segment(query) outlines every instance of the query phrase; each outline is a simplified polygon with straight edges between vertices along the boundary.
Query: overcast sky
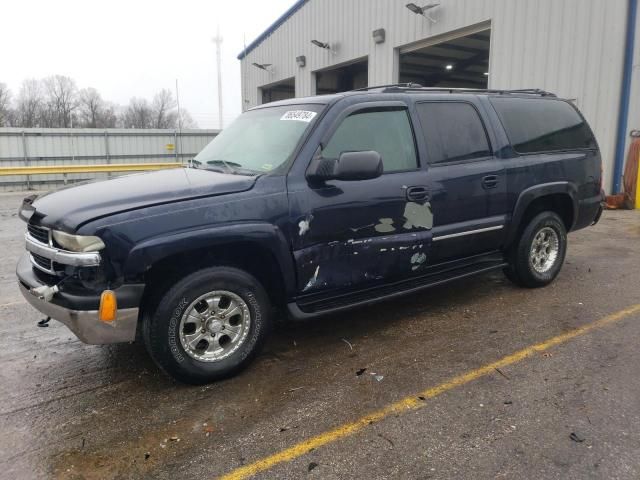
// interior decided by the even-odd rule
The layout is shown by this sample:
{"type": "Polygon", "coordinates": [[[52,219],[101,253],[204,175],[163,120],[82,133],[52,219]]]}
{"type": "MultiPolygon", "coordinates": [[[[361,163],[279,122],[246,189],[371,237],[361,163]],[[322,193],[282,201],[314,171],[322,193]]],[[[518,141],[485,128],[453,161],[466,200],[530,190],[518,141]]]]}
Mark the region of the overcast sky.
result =
{"type": "Polygon", "coordinates": [[[224,109],[225,124],[241,112],[240,63],[236,58],[243,48],[245,36],[247,45],[293,4],[294,0],[112,0],[98,2],[89,0],[2,0],[0,34],[0,82],[7,83],[15,97],[24,78],[39,78],[55,74],[67,75],[75,79],[80,88],[91,86],[99,90],[105,99],[124,105],[134,96],[151,98],[154,93],[163,88],[175,89],[175,79],[179,82],[180,101],[202,128],[217,128],[217,104],[215,46],[211,41],[219,24],[224,41],[222,46],[224,109]]]}

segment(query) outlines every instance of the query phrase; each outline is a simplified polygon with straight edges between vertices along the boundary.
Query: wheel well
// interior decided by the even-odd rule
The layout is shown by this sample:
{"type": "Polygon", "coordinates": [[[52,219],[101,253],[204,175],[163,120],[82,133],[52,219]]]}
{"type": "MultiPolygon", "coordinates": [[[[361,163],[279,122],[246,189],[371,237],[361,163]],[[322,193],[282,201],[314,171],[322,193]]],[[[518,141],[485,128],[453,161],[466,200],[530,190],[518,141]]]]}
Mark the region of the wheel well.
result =
{"type": "Polygon", "coordinates": [[[282,272],[278,263],[271,251],[257,244],[250,242],[236,242],[226,245],[216,245],[214,252],[211,248],[197,249],[172,255],[161,260],[153,265],[144,275],[146,286],[142,303],[144,307],[151,300],[155,301],[156,297],[166,291],[179,280],[189,274],[208,267],[219,266],[235,267],[253,275],[262,284],[273,306],[282,306],[285,302],[285,290],[282,272]]]}
{"type": "Polygon", "coordinates": [[[568,194],[558,193],[539,197],[533,200],[527,207],[521,219],[519,226],[519,233],[523,230],[533,217],[544,211],[552,211],[559,215],[563,222],[567,231],[572,229],[574,218],[574,206],[571,198],[568,194]]]}

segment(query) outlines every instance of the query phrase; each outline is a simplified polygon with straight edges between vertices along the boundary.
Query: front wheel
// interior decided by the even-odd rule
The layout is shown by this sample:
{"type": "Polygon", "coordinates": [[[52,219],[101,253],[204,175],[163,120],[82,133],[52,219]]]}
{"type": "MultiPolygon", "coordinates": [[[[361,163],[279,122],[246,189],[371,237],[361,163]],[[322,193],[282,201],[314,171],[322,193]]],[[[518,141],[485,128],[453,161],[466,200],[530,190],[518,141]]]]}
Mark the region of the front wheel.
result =
{"type": "Polygon", "coordinates": [[[556,213],[547,211],[536,215],[525,228],[508,255],[509,266],[505,270],[505,274],[510,280],[519,285],[530,288],[536,288],[546,286],[554,280],[560,271],[565,259],[567,244],[567,238],[566,229],[562,220],[556,213]]]}
{"type": "Polygon", "coordinates": [[[247,365],[258,352],[268,333],[270,325],[268,298],[263,288],[255,278],[242,270],[226,267],[214,267],[198,271],[185,277],[163,295],[154,311],[144,317],[143,332],[146,348],[159,367],[175,378],[186,383],[203,384],[233,375],[247,365]]]}

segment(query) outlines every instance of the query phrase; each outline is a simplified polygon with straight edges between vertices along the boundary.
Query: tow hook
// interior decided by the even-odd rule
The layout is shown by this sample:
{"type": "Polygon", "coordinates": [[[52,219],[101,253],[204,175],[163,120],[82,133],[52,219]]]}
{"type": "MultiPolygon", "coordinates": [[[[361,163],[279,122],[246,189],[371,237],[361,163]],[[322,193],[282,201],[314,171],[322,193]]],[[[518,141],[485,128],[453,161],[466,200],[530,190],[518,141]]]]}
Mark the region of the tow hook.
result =
{"type": "Polygon", "coordinates": [[[37,288],[33,288],[29,291],[38,298],[47,302],[50,302],[54,295],[60,291],[57,285],[51,286],[44,285],[37,288]]]}
{"type": "Polygon", "coordinates": [[[46,318],[41,320],[37,322],[37,326],[42,328],[47,327],[49,326],[49,322],[51,319],[51,317],[46,317],[46,318]]]}

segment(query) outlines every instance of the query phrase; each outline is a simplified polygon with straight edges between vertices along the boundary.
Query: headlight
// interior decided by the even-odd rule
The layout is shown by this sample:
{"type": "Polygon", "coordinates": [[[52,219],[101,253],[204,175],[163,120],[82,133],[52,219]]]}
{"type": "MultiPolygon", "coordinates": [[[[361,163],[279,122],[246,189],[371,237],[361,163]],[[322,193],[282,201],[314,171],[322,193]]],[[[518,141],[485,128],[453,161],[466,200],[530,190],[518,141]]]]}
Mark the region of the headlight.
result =
{"type": "Polygon", "coordinates": [[[52,233],[54,239],[62,248],[75,252],[91,252],[98,251],[106,247],[105,245],[99,237],[93,236],[87,236],[73,235],[60,231],[54,231],[52,233]]]}

